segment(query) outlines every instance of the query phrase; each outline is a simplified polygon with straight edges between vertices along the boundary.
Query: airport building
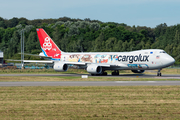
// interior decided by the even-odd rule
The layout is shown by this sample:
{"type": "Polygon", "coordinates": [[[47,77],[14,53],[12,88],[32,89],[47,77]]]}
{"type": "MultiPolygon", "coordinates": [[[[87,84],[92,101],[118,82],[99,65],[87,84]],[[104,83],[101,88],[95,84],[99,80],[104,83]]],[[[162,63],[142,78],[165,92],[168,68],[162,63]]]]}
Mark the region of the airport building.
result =
{"type": "Polygon", "coordinates": [[[4,65],[3,64],[3,52],[0,51],[0,66],[4,65]]]}

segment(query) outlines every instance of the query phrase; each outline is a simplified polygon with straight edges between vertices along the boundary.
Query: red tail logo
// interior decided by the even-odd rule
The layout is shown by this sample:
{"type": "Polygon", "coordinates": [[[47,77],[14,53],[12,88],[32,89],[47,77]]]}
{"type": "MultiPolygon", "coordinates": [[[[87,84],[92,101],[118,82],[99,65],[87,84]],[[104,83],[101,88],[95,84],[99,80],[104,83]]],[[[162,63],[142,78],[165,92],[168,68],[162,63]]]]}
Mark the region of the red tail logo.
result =
{"type": "Polygon", "coordinates": [[[50,38],[48,37],[46,37],[43,44],[43,48],[44,50],[48,49],[46,50],[51,50],[52,48],[52,44],[50,42],[50,38]]]}
{"type": "Polygon", "coordinates": [[[42,50],[45,55],[46,56],[51,57],[56,59],[60,59],[61,57],[61,51],[58,47],[48,35],[42,28],[38,28],[40,29],[37,29],[37,32],[39,40],[42,50]]]}

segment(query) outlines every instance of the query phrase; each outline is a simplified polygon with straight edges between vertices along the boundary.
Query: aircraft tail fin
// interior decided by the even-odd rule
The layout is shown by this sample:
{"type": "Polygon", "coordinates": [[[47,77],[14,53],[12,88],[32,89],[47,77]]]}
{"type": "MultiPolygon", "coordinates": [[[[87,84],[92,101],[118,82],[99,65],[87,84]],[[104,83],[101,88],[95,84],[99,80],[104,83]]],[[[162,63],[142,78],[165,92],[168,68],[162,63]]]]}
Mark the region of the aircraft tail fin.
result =
{"type": "Polygon", "coordinates": [[[54,59],[59,59],[61,58],[61,54],[62,52],[54,42],[44,30],[45,29],[39,28],[37,29],[36,29],[39,40],[41,47],[42,50],[45,56],[50,57],[54,59]]]}

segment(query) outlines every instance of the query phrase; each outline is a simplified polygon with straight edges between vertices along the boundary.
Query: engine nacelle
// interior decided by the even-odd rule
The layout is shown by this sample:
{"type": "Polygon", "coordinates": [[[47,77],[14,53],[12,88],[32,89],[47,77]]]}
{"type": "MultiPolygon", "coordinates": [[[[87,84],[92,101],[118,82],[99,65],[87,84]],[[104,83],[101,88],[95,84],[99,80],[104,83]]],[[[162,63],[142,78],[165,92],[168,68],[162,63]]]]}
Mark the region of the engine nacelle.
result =
{"type": "Polygon", "coordinates": [[[144,73],[146,71],[144,70],[131,70],[132,72],[137,73],[144,73]]]}
{"type": "Polygon", "coordinates": [[[63,63],[55,63],[53,67],[55,71],[62,72],[69,70],[68,69],[68,65],[63,63]]]}
{"type": "Polygon", "coordinates": [[[101,74],[102,72],[102,67],[101,66],[93,65],[89,65],[87,68],[87,72],[93,74],[101,74]]]}

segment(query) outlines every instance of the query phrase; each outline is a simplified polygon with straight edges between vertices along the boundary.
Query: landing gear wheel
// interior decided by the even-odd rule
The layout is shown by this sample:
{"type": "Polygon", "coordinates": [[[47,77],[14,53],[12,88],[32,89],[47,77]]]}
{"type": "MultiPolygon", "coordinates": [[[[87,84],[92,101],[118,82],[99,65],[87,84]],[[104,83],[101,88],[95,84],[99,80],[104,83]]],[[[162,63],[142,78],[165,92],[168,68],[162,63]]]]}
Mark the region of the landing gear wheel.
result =
{"type": "Polygon", "coordinates": [[[106,76],[107,74],[108,73],[103,71],[99,74],[95,74],[91,73],[91,76],[106,76]]]}
{"type": "Polygon", "coordinates": [[[102,76],[103,75],[106,76],[107,74],[107,72],[103,72],[102,76]]]}
{"type": "Polygon", "coordinates": [[[95,76],[95,74],[91,74],[91,76],[95,76]]]}
{"type": "Polygon", "coordinates": [[[159,76],[159,73],[157,73],[157,76],[159,76]]]}
{"type": "Polygon", "coordinates": [[[161,76],[161,73],[158,73],[157,76],[161,76]]]}
{"type": "Polygon", "coordinates": [[[161,69],[159,69],[157,73],[157,76],[161,76],[161,71],[160,73],[161,69]]]}
{"type": "Polygon", "coordinates": [[[112,72],[112,75],[119,75],[119,71],[118,70],[114,70],[116,71],[112,72]]]}

